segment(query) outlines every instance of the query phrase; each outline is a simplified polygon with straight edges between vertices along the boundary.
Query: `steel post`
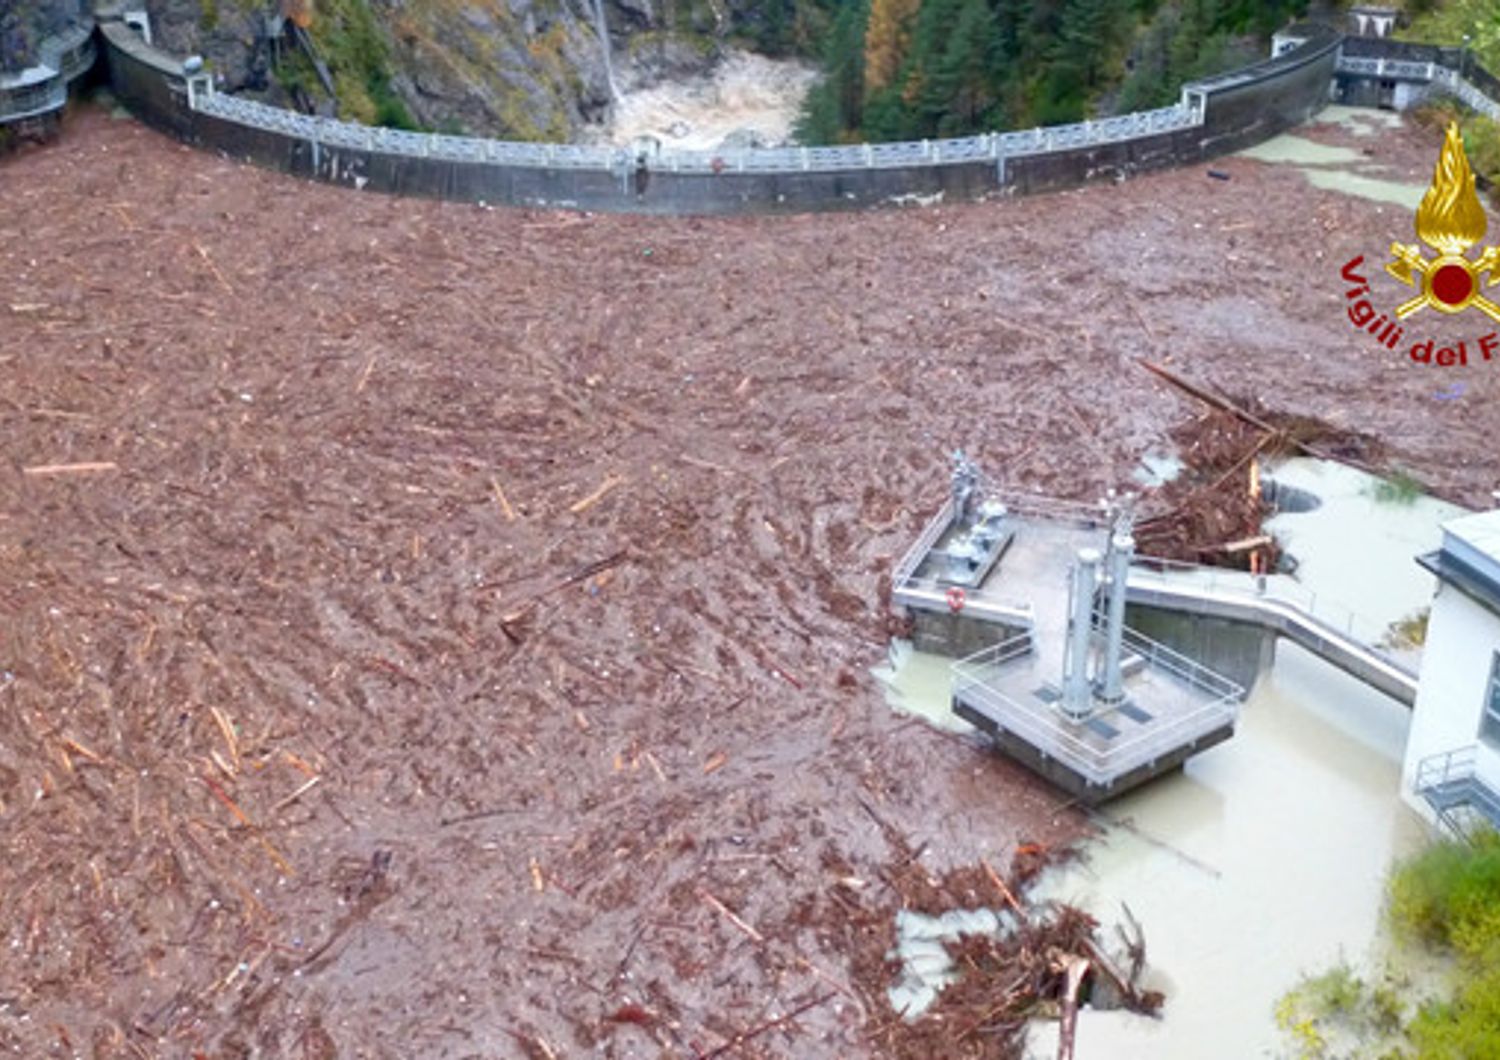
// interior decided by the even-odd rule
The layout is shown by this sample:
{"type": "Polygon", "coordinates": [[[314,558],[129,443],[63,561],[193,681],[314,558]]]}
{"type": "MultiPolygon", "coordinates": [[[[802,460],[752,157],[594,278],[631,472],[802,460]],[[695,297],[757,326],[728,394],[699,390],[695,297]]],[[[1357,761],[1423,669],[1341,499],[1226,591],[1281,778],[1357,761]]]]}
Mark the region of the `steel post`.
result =
{"type": "Polygon", "coordinates": [[[1068,637],[1064,660],[1062,712],[1073,720],[1084,720],[1092,712],[1092,695],[1087,671],[1093,601],[1102,556],[1095,548],[1081,548],[1070,572],[1070,613],[1068,637]]]}
{"type": "Polygon", "coordinates": [[[1100,695],[1101,700],[1109,704],[1119,703],[1124,697],[1122,665],[1123,637],[1129,567],[1133,556],[1135,543],[1133,537],[1127,533],[1114,535],[1111,541],[1109,572],[1110,581],[1105,653],[1103,661],[1104,673],[1100,695]]]}

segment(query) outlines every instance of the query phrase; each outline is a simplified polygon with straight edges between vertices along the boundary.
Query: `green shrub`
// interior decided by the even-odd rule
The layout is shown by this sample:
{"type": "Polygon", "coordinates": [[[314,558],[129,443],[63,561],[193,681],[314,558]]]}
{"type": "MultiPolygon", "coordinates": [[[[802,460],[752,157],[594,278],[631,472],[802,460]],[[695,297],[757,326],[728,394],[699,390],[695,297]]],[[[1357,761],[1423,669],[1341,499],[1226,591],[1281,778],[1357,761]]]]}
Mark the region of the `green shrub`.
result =
{"type": "Polygon", "coordinates": [[[1462,107],[1450,97],[1439,97],[1414,107],[1408,115],[1413,122],[1421,127],[1442,131],[1451,123],[1460,120],[1463,115],[1462,107]]]}
{"type": "Polygon", "coordinates": [[[1397,469],[1391,473],[1389,477],[1381,480],[1375,484],[1371,494],[1376,501],[1401,506],[1410,506],[1424,493],[1421,483],[1407,472],[1397,469]]]}
{"type": "Polygon", "coordinates": [[[1474,835],[1469,843],[1441,842],[1399,865],[1391,878],[1388,915],[1398,934],[1456,952],[1460,961],[1460,977],[1453,997],[1423,1006],[1406,1029],[1419,1060],[1465,1060],[1500,1056],[1500,834],[1486,829],[1474,835]]]}
{"type": "Polygon", "coordinates": [[[1430,8],[1424,12],[1418,12],[1409,29],[1397,34],[1402,38],[1428,43],[1456,46],[1467,43],[1473,58],[1493,72],[1500,72],[1500,19],[1495,18],[1494,0],[1445,0],[1442,4],[1422,5],[1430,8]]]}
{"type": "Polygon", "coordinates": [[[1424,645],[1426,641],[1431,611],[1425,607],[1412,612],[1390,624],[1380,643],[1382,647],[1400,650],[1418,648],[1424,645]]]}
{"type": "Polygon", "coordinates": [[[1500,204],[1500,125],[1487,116],[1475,114],[1462,119],[1461,126],[1465,147],[1472,169],[1489,186],[1490,198],[1500,204]]]}
{"type": "Polygon", "coordinates": [[[1388,983],[1369,989],[1347,961],[1342,961],[1321,974],[1304,976],[1298,984],[1278,1001],[1274,1015],[1278,1027],[1291,1037],[1298,1060],[1318,1060],[1329,1055],[1332,1043],[1363,1034],[1370,1027],[1380,1025],[1386,1018],[1387,995],[1395,996],[1388,983]]]}
{"type": "Polygon", "coordinates": [[[324,0],[316,8],[312,34],[325,55],[332,72],[340,110],[343,116],[362,122],[416,131],[420,127],[393,88],[390,46],[367,0],[324,0]]]}
{"type": "Polygon", "coordinates": [[[1390,880],[1388,915],[1397,934],[1432,946],[1450,948],[1470,957],[1483,957],[1500,939],[1500,834],[1487,830],[1478,833],[1470,844],[1446,840],[1399,864],[1390,880]]]}
{"type": "Polygon", "coordinates": [[[1448,996],[1427,1002],[1406,1020],[1410,984],[1387,971],[1377,983],[1366,984],[1344,961],[1320,975],[1306,976],[1278,1002],[1275,1012],[1277,1026],[1287,1035],[1297,1060],[1319,1060],[1336,1055],[1383,1060],[1500,1060],[1500,833],[1482,829],[1465,842],[1443,841],[1396,865],[1388,883],[1387,919],[1398,938],[1455,954],[1458,974],[1448,996]]]}
{"type": "Polygon", "coordinates": [[[1416,1049],[1417,1060],[1478,1060],[1482,1058],[1500,1058],[1500,968],[1492,967],[1470,978],[1461,986],[1453,999],[1424,1006],[1411,1023],[1407,1033],[1416,1049]]]}

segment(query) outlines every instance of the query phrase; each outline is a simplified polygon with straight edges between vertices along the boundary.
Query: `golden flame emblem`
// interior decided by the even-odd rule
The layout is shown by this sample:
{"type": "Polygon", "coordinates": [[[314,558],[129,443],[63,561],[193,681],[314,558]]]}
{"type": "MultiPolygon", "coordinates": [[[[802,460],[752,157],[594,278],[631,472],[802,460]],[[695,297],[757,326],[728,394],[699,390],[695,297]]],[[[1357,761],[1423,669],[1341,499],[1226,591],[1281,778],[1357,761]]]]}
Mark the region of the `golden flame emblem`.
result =
{"type": "Polygon", "coordinates": [[[1475,188],[1475,181],[1456,122],[1449,124],[1432,181],[1417,211],[1414,225],[1418,237],[1438,254],[1429,261],[1416,244],[1392,243],[1393,260],[1385,267],[1390,275],[1421,292],[1395,310],[1401,320],[1427,306],[1450,315],[1473,307],[1500,321],[1500,307],[1481,294],[1480,275],[1489,273],[1488,287],[1500,281],[1500,248],[1489,246],[1472,262],[1464,255],[1487,233],[1486,215],[1475,188]]]}

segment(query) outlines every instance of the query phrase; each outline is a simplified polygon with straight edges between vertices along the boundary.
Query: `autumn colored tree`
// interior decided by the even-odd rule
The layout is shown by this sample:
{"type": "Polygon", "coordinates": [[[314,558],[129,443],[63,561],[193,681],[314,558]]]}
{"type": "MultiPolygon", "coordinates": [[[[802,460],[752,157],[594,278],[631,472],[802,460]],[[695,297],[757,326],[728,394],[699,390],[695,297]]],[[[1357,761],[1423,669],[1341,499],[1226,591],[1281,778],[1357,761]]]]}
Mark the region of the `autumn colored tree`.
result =
{"type": "MultiPolygon", "coordinates": [[[[1221,71],[1265,55],[1266,35],[1306,8],[1306,0],[822,0],[839,6],[824,48],[825,80],[809,94],[798,130],[806,142],[913,139],[1076,121],[1088,117],[1174,102],[1184,81],[1221,71]],[[856,71],[862,91],[851,92],[856,71]]],[[[1493,5],[1497,0],[1449,0],[1456,5],[1493,5]]]]}
{"type": "Polygon", "coordinates": [[[912,26],[921,5],[921,0],[871,0],[864,44],[864,75],[866,96],[870,98],[894,83],[908,56],[912,26]]]}

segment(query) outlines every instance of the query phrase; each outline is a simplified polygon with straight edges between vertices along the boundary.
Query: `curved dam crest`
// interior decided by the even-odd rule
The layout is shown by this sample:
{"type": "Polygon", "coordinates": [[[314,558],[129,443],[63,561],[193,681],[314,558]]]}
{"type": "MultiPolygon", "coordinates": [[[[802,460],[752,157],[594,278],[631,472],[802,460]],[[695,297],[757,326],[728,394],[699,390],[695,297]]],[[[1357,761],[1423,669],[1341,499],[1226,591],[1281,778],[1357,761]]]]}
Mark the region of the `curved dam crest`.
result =
{"type": "MultiPolygon", "coordinates": [[[[1484,112],[1500,116],[1500,82],[1456,50],[1344,36],[1330,27],[1312,27],[1269,60],[1185,86],[1176,105],[1085,123],[946,140],[822,147],[753,148],[731,151],[668,149],[647,139],[630,148],[566,144],[538,144],[405,132],[314,117],[215,92],[211,76],[150,45],[118,10],[100,9],[96,30],[107,83],[117,98],[139,119],[187,143],[294,175],[364,190],[485,204],[667,215],[788,213],[922,203],[1044,192],[1191,164],[1258,144],[1309,119],[1334,98],[1357,105],[1408,105],[1437,88],[1484,112]],[[1392,100],[1381,97],[1389,85],[1397,86],[1392,100]]],[[[59,111],[67,95],[65,80],[49,97],[59,111]]],[[[7,98],[0,86],[0,124],[8,120],[7,98]]]]}

